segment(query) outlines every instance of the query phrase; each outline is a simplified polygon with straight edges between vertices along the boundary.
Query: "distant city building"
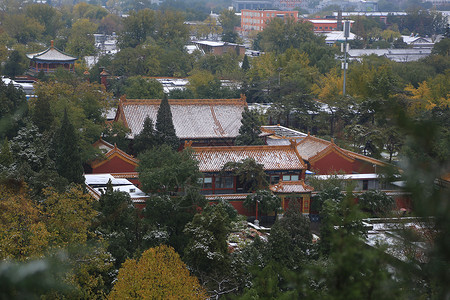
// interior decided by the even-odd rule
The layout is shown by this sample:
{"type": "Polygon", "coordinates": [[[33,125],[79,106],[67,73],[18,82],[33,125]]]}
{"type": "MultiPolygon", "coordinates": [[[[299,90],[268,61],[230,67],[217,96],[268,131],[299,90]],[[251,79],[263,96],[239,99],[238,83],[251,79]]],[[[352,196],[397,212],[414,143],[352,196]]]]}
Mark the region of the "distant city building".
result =
{"type": "MultiPolygon", "coordinates": [[[[386,24],[388,15],[395,16],[403,16],[408,14],[405,12],[392,12],[366,11],[360,11],[358,12],[342,12],[342,17],[346,18],[354,16],[363,16],[373,18],[377,18],[381,21],[386,24]]],[[[333,12],[333,16],[337,17],[338,16],[338,12],[333,12]]]]}
{"type": "Polygon", "coordinates": [[[284,10],[291,11],[301,6],[303,1],[301,0],[275,0],[274,5],[275,3],[275,7],[281,10],[284,10]]]}
{"type": "Polygon", "coordinates": [[[274,1],[258,0],[233,0],[232,3],[234,9],[238,12],[239,12],[245,9],[249,10],[266,9],[271,9],[275,8],[273,2],[274,1]]]}
{"type": "Polygon", "coordinates": [[[50,48],[40,52],[34,53],[26,54],[30,61],[30,66],[28,72],[30,76],[36,76],[41,70],[45,73],[50,73],[54,72],[58,68],[62,68],[69,71],[74,72],[74,63],[78,58],[70,55],[69,55],[54,47],[54,43],[52,39],[50,48]]]}
{"type": "MultiPolygon", "coordinates": [[[[336,19],[305,19],[305,21],[312,23],[314,27],[314,32],[319,33],[323,33],[330,32],[338,30],[339,24],[339,22],[343,22],[336,19]]],[[[350,26],[352,26],[355,21],[350,20],[350,26]]]]}
{"type": "Polygon", "coordinates": [[[195,41],[193,42],[198,48],[202,52],[206,54],[207,53],[218,55],[222,55],[226,53],[233,52],[234,52],[238,55],[244,55],[245,53],[245,47],[246,46],[237,44],[224,42],[208,41],[195,41]]]}
{"type": "Polygon", "coordinates": [[[432,49],[428,49],[424,48],[425,49],[350,49],[348,52],[348,60],[356,60],[360,61],[364,56],[372,55],[383,56],[397,62],[406,62],[417,61],[430,55],[432,49]]]}
{"type": "Polygon", "coordinates": [[[275,18],[280,18],[285,20],[291,18],[297,22],[299,18],[298,17],[298,11],[289,11],[267,10],[251,10],[245,9],[241,11],[241,31],[245,32],[254,31],[262,31],[267,25],[269,21],[275,18]]]}

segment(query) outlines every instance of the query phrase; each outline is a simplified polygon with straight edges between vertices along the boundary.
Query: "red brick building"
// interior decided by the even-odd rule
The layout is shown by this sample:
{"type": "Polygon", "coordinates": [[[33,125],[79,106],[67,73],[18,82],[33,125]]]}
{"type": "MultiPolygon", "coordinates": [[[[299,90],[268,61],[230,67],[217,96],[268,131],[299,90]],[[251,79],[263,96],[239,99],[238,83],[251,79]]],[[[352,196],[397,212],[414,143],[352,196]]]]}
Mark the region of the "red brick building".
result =
{"type": "Polygon", "coordinates": [[[254,31],[263,31],[269,21],[275,18],[281,18],[285,20],[290,18],[297,22],[299,18],[298,17],[298,11],[288,11],[266,10],[254,10],[243,9],[241,12],[241,31],[245,32],[254,31]]]}

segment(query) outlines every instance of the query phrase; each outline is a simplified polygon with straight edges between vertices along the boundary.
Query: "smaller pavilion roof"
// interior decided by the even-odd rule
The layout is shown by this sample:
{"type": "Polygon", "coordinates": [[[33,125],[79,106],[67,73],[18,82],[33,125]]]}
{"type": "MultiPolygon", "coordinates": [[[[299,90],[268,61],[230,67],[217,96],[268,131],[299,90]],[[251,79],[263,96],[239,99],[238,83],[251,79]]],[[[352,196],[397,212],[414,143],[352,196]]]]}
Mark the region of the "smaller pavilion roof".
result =
{"type": "Polygon", "coordinates": [[[270,186],[270,190],[276,193],[307,193],[311,192],[315,189],[314,188],[307,185],[305,183],[302,179],[301,181],[281,181],[277,184],[270,186]]]}
{"type": "Polygon", "coordinates": [[[195,147],[191,148],[195,151],[195,156],[199,163],[199,168],[201,172],[220,172],[225,164],[229,162],[240,162],[247,158],[252,158],[258,163],[263,165],[265,170],[297,170],[306,169],[306,165],[301,157],[298,153],[293,145],[281,146],[265,146],[240,146],[206,147],[195,147]]]}
{"type": "Polygon", "coordinates": [[[73,62],[78,58],[67,54],[60,50],[54,47],[54,44],[52,39],[51,43],[51,46],[45,50],[40,52],[26,54],[27,57],[32,60],[38,60],[52,62],[73,62]]]}

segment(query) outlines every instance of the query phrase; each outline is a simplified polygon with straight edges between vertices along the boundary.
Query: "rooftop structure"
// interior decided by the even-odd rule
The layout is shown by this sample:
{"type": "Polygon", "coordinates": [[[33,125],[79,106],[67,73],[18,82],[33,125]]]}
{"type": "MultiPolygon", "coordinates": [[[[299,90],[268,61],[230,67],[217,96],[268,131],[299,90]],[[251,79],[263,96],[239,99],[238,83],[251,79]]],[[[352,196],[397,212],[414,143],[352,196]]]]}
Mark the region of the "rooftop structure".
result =
{"type": "Polygon", "coordinates": [[[211,41],[206,40],[202,41],[193,41],[194,44],[204,53],[208,53],[218,55],[222,55],[226,53],[234,52],[238,55],[244,55],[245,53],[245,47],[246,46],[233,43],[224,42],[220,41],[211,41]]]}
{"type": "MultiPolygon", "coordinates": [[[[239,129],[241,124],[242,113],[247,104],[244,97],[237,99],[169,99],[176,135],[182,140],[207,140],[215,139],[234,140],[239,133],[239,129]]],[[[134,100],[121,98],[115,119],[116,122],[121,122],[131,130],[130,139],[140,133],[143,128],[144,121],[147,116],[151,118],[155,124],[157,118],[157,114],[161,100],[157,99],[149,100],[134,100]]]]}
{"type": "Polygon", "coordinates": [[[424,49],[350,49],[348,52],[348,60],[361,60],[365,56],[371,55],[384,56],[394,61],[399,62],[405,62],[416,61],[422,58],[428,57],[431,53],[431,49],[422,48],[424,49]]]}
{"type": "MultiPolygon", "coordinates": [[[[336,19],[306,19],[304,20],[313,24],[313,26],[314,32],[319,33],[324,33],[328,32],[337,31],[339,26],[339,22],[343,23],[342,19],[341,21],[340,21],[336,19]]],[[[351,20],[349,20],[350,24],[351,27],[355,21],[351,20]]]]}
{"type": "Polygon", "coordinates": [[[144,203],[149,196],[143,192],[128,180],[123,178],[117,178],[109,174],[85,174],[85,183],[88,188],[88,192],[96,199],[99,199],[106,190],[108,182],[111,182],[114,191],[118,191],[128,193],[133,203],[144,203]]]}
{"type": "Polygon", "coordinates": [[[45,50],[37,53],[30,53],[25,55],[31,60],[30,63],[29,73],[34,76],[38,74],[41,71],[48,73],[54,72],[58,68],[62,68],[74,72],[74,62],[78,58],[65,53],[58,49],[54,47],[54,43],[52,39],[51,46],[45,50]]]}

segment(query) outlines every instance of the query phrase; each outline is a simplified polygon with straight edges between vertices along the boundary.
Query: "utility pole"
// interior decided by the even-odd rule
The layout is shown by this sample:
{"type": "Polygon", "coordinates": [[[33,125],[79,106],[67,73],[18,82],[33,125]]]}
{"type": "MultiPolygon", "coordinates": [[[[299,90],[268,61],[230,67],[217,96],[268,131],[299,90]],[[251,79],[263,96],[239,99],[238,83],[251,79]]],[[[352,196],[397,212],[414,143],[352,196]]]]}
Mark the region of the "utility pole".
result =
{"type": "Polygon", "coordinates": [[[348,66],[347,62],[348,36],[349,38],[350,28],[350,21],[346,20],[344,23],[344,35],[345,39],[344,48],[344,61],[343,66],[342,66],[344,70],[343,87],[343,96],[345,96],[346,92],[346,70],[348,66]]]}

